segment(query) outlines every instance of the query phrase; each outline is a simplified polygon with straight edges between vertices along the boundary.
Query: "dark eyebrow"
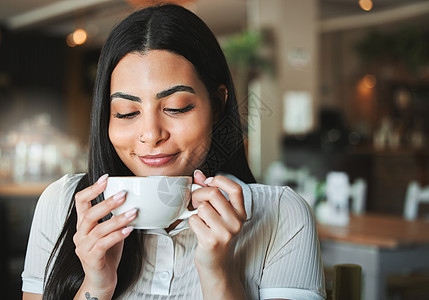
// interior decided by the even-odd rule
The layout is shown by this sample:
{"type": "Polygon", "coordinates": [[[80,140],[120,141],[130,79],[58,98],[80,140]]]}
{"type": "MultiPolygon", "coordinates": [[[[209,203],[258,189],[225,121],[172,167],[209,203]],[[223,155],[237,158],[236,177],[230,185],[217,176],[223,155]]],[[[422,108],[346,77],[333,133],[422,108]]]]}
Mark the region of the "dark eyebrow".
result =
{"type": "Polygon", "coordinates": [[[141,99],[139,97],[123,93],[119,92],[114,92],[110,97],[111,102],[114,98],[121,98],[136,102],[141,102],[141,99]]]}
{"type": "MultiPolygon", "coordinates": [[[[188,92],[194,94],[195,94],[195,90],[192,87],[183,85],[177,85],[157,93],[156,95],[156,99],[159,100],[159,99],[167,97],[177,92],[188,92]]],[[[110,97],[111,102],[114,98],[120,98],[132,101],[141,103],[141,99],[139,97],[132,95],[120,92],[114,92],[110,97]]]]}
{"type": "Polygon", "coordinates": [[[195,94],[195,90],[192,87],[183,85],[178,85],[167,89],[158,93],[157,92],[156,98],[159,99],[169,96],[177,92],[188,92],[194,94],[195,94]]]}

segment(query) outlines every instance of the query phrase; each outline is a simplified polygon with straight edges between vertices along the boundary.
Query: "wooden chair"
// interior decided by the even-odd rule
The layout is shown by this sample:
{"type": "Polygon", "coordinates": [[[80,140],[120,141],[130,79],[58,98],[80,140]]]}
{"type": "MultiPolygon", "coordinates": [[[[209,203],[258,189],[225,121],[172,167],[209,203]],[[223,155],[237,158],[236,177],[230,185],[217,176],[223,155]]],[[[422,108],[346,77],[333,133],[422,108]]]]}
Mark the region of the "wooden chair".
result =
{"type": "Polygon", "coordinates": [[[330,268],[325,266],[325,286],[327,294],[327,300],[361,300],[361,290],[362,286],[361,281],[361,275],[362,271],[360,265],[352,264],[338,264],[330,268]]]}
{"type": "MultiPolygon", "coordinates": [[[[401,274],[393,274],[388,277],[387,282],[387,292],[390,299],[406,300],[409,299],[417,300],[422,299],[428,299],[429,291],[429,272],[426,270],[422,270],[421,272],[417,272],[401,274]]],[[[416,181],[411,181],[408,186],[405,198],[405,202],[403,216],[406,219],[411,221],[418,218],[419,205],[422,203],[429,203],[429,186],[425,187],[421,187],[416,181]]]]}
{"type": "Polygon", "coordinates": [[[394,274],[389,276],[387,280],[387,285],[388,289],[387,291],[388,299],[401,300],[424,300],[428,299],[429,291],[429,274],[425,273],[416,272],[409,274],[394,274]]]}

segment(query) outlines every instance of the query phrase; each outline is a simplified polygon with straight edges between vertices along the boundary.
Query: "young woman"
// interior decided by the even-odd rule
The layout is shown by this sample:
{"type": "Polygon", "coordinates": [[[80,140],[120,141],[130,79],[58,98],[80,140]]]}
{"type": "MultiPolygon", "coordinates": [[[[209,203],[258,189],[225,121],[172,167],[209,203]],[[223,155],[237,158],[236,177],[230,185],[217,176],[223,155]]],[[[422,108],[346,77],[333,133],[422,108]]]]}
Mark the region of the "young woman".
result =
{"type": "Polygon", "coordinates": [[[325,297],[322,266],[314,220],[306,202],[287,187],[274,187],[255,184],[246,160],[233,83],[223,54],[213,34],[197,16],[182,7],[171,5],[145,8],[132,14],[115,28],[107,40],[100,57],[94,97],[90,137],[89,169],[87,174],[67,175],[49,186],[39,199],[32,226],[23,275],[23,299],[219,299],[321,299],[325,297]],[[109,212],[126,201],[126,192],[104,200],[102,196],[108,175],[148,176],[153,175],[193,175],[194,181],[204,187],[192,193],[192,205],[199,212],[188,220],[178,220],[168,228],[155,230],[134,230],[129,224],[139,213],[133,210],[112,218],[109,212]]]}

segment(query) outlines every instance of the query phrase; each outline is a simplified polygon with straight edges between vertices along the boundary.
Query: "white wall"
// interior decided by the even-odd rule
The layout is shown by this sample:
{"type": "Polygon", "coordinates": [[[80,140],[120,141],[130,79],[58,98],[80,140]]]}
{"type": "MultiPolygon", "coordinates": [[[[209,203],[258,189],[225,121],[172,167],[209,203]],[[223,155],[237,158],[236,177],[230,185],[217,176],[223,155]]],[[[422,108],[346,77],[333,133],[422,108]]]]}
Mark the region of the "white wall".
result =
{"type": "Polygon", "coordinates": [[[260,180],[271,162],[281,159],[281,139],[285,133],[282,126],[283,110],[283,95],[289,91],[300,91],[307,92],[312,98],[313,107],[312,124],[315,125],[314,113],[318,106],[318,32],[317,28],[318,20],[318,0],[250,0],[248,16],[250,27],[271,30],[274,38],[274,62],[277,76],[263,75],[258,82],[253,84],[253,92],[261,101],[261,105],[269,108],[272,113],[262,111],[258,130],[249,131],[249,157],[252,170],[260,180]],[[308,55],[309,62],[298,67],[288,60],[288,54],[296,50],[301,50],[308,55]]]}

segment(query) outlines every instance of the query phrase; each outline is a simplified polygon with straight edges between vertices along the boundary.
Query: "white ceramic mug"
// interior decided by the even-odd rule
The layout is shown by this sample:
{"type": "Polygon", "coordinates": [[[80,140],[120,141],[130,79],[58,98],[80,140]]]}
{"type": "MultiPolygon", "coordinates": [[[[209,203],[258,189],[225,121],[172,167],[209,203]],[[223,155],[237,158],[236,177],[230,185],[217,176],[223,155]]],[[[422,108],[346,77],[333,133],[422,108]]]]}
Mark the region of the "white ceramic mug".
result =
{"type": "Polygon", "coordinates": [[[108,177],[107,184],[104,194],[105,199],[114,195],[123,190],[127,192],[126,199],[122,205],[112,211],[112,215],[119,215],[133,208],[138,209],[137,218],[129,224],[140,230],[141,229],[166,228],[178,219],[187,219],[192,215],[197,213],[197,210],[189,211],[187,208],[191,198],[191,193],[202,186],[192,183],[192,176],[149,176],[147,177],[108,177]]]}

